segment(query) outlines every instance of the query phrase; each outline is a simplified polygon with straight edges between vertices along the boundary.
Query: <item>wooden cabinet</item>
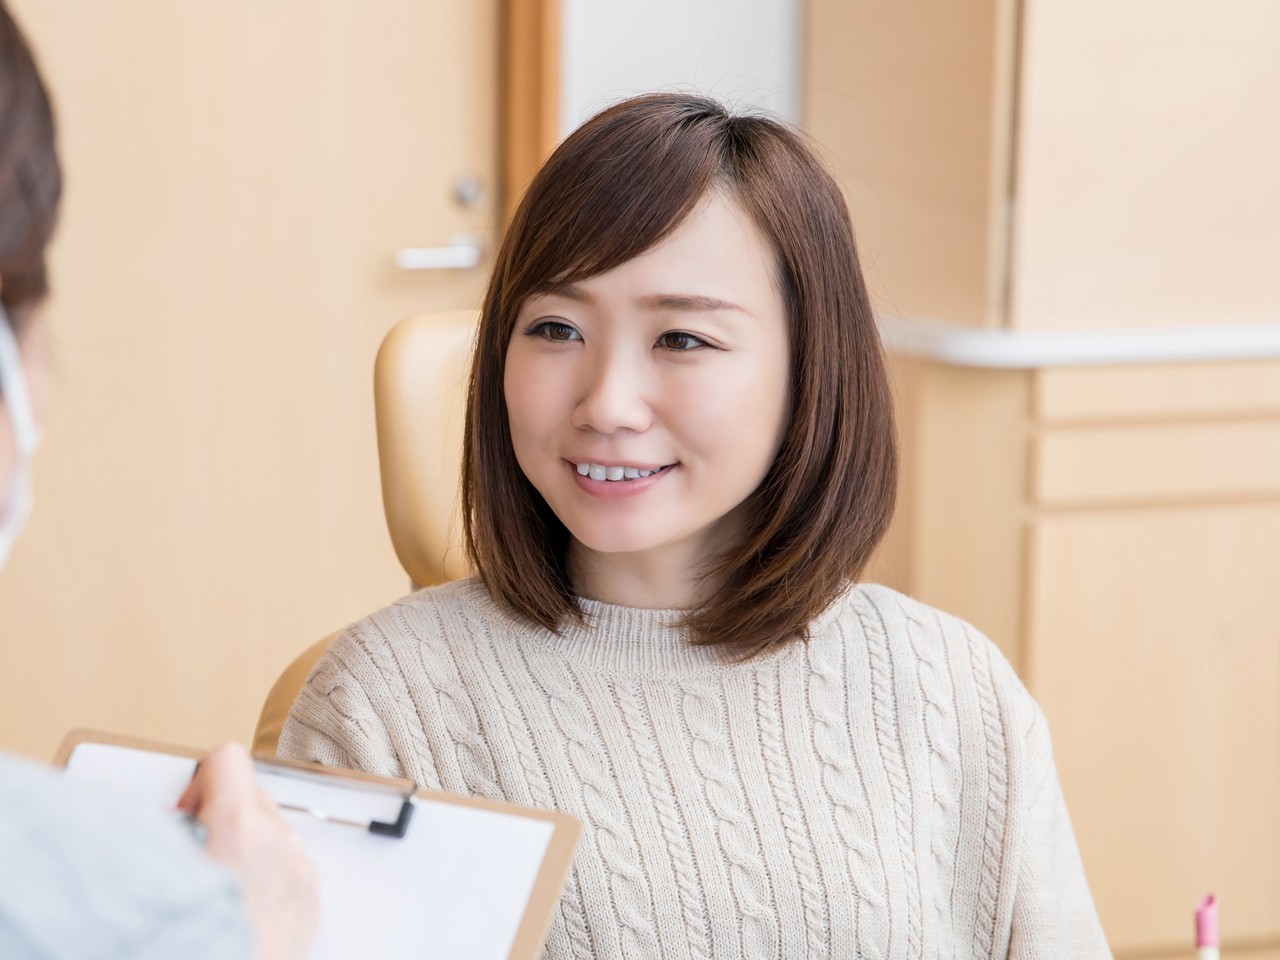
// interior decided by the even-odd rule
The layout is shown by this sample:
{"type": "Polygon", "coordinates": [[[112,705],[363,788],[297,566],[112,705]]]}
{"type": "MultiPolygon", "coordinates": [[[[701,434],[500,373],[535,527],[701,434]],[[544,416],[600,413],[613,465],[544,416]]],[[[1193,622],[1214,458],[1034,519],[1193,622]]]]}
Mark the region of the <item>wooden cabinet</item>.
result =
{"type": "Polygon", "coordinates": [[[1280,75],[1280,6],[1267,0],[1226,0],[1207,10],[1202,4],[1151,0],[976,0],[958,6],[933,0],[897,4],[868,0],[811,0],[806,45],[806,125],[825,146],[851,201],[871,286],[884,310],[904,316],[1015,329],[1157,326],[1266,322],[1280,317],[1280,230],[1275,213],[1280,209],[1280,75]]]}
{"type": "Polygon", "coordinates": [[[1056,752],[1075,822],[1107,929],[1117,950],[1160,945],[1186,921],[1187,904],[1211,888],[1230,906],[1230,932],[1237,941],[1278,940],[1280,921],[1280,579],[1280,361],[1040,372],[1034,374],[1037,404],[1031,455],[1038,477],[1030,487],[1023,675],[1056,725],[1056,752]]]}
{"type": "Polygon", "coordinates": [[[1273,172],[1280,167],[1280,8],[1273,0],[1225,0],[1210,7],[1183,0],[1023,0],[1019,2],[1009,240],[1008,321],[1022,328],[1122,327],[1254,322],[1280,319],[1280,223],[1280,180],[1273,172]]]}
{"type": "Polygon", "coordinates": [[[1220,896],[1233,940],[1276,938],[1280,897],[1280,630],[1280,502],[1076,510],[1039,516],[1030,526],[1028,608],[1023,675],[1054,724],[1055,751],[1071,813],[1106,929],[1115,949],[1173,946],[1186,928],[1190,906],[1209,889],[1220,896]]]}
{"type": "Polygon", "coordinates": [[[806,126],[827,153],[848,195],[868,279],[893,344],[904,466],[899,514],[871,575],[974,621],[1008,654],[1050,718],[1062,781],[1103,923],[1118,958],[1188,955],[1193,904],[1210,889],[1222,897],[1226,957],[1280,956],[1280,270],[1280,125],[1280,8],[1260,0],[1232,0],[1211,10],[1185,3],[1004,0],[954,6],[814,0],[809,7],[806,126]]]}
{"type": "Polygon", "coordinates": [[[1184,945],[1195,900],[1212,889],[1222,898],[1228,943],[1280,948],[1280,563],[1280,403],[1274,395],[1280,361],[1131,367],[989,371],[897,358],[894,363],[905,458],[900,512],[872,575],[980,625],[1009,656],[1051,720],[1059,769],[1096,901],[1116,956],[1148,956],[1184,945]],[[1160,395],[1169,400],[1167,413],[1150,409],[1160,395]],[[1181,391],[1187,382],[1200,385],[1194,397],[1181,391]]]}

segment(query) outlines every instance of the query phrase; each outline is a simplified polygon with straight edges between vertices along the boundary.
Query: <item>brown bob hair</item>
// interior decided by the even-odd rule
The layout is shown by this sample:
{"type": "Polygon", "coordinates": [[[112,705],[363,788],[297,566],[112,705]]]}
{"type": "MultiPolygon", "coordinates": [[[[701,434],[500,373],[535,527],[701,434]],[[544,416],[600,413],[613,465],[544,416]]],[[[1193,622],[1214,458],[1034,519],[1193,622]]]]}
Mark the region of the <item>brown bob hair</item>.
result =
{"type": "Polygon", "coordinates": [[[56,223],[62,187],[61,171],[57,153],[54,119],[49,97],[28,44],[6,6],[0,1],[0,297],[14,326],[21,329],[29,312],[48,292],[45,252],[56,223]]]}
{"type": "Polygon", "coordinates": [[[484,301],[469,389],[462,487],[464,531],[469,558],[496,601],[553,631],[581,611],[568,574],[569,533],[522,472],[514,456],[503,386],[506,356],[518,312],[528,297],[602,274],[641,254],[671,233],[711,189],[721,189],[751,215],[776,254],[791,347],[791,417],[781,448],[760,486],[749,498],[743,538],[703,572],[719,585],[709,604],[685,617],[700,643],[732,645],[750,654],[807,635],[808,625],[858,577],[889,524],[895,499],[897,464],[892,401],[875,322],[858,261],[849,215],[841,191],[797,133],[768,117],[732,114],[716,101],[697,95],[664,93],[637,97],[608,108],[580,127],[556,149],[531,183],[505,235],[484,301]]]}

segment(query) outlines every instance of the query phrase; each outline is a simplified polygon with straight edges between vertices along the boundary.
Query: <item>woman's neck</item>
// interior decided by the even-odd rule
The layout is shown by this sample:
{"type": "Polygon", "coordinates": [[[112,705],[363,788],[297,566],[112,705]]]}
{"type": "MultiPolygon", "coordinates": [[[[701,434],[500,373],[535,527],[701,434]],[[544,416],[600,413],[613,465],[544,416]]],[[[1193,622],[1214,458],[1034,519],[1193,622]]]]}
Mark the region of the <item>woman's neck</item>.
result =
{"type": "Polygon", "coordinates": [[[718,585],[700,575],[703,568],[703,553],[680,545],[657,548],[639,553],[598,553],[573,540],[569,553],[569,571],[576,592],[583,597],[621,606],[652,609],[695,609],[705,605],[718,585]]]}
{"type": "Polygon", "coordinates": [[[745,503],[740,505],[706,528],[677,542],[658,545],[646,550],[626,553],[606,553],[592,550],[571,536],[568,559],[568,569],[575,591],[582,597],[621,606],[650,609],[689,610],[706,606],[722,584],[723,578],[708,576],[707,572],[716,558],[724,555],[743,534],[745,503]]]}

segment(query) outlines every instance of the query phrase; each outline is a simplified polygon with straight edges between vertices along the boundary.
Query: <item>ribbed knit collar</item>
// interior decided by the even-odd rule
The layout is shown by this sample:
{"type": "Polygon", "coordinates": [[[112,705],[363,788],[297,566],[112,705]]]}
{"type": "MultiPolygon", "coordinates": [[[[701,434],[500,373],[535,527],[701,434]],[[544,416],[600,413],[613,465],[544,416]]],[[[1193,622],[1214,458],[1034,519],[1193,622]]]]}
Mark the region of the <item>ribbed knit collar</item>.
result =
{"type": "Polygon", "coordinates": [[[584,620],[580,623],[571,620],[562,625],[560,636],[547,634],[546,639],[558,652],[606,670],[640,674],[696,671],[708,667],[720,669],[734,662],[734,653],[721,647],[696,644],[694,632],[681,624],[690,611],[681,610],[636,608],[579,598],[584,620]]]}
{"type": "Polygon", "coordinates": [[[689,610],[637,608],[578,598],[584,615],[581,622],[569,620],[555,633],[517,621],[497,605],[479,579],[469,582],[469,595],[491,623],[498,617],[515,636],[539,644],[555,655],[572,659],[576,663],[613,673],[640,675],[701,672],[710,669],[757,669],[788,653],[790,644],[740,663],[741,652],[721,646],[700,645],[694,642],[694,632],[681,624],[689,610]]]}

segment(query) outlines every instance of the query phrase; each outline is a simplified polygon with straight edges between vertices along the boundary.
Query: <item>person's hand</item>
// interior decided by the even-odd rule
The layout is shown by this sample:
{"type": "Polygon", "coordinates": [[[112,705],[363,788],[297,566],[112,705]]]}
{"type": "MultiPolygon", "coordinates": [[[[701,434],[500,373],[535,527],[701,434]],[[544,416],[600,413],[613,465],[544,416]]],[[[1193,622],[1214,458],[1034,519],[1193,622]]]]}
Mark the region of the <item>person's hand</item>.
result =
{"type": "Polygon", "coordinates": [[[209,831],[205,849],[210,857],[232,869],[240,877],[244,907],[255,932],[259,960],[292,960],[303,957],[314,937],[319,921],[318,877],[294,831],[285,822],[277,806],[254,781],[252,761],[244,747],[230,742],[214,749],[202,761],[177,807],[193,815],[209,831]]]}

